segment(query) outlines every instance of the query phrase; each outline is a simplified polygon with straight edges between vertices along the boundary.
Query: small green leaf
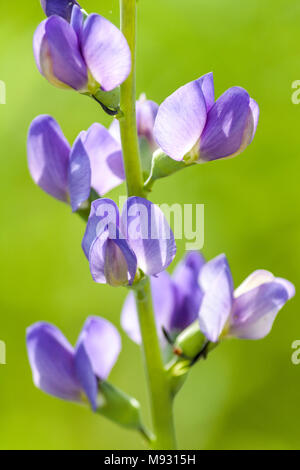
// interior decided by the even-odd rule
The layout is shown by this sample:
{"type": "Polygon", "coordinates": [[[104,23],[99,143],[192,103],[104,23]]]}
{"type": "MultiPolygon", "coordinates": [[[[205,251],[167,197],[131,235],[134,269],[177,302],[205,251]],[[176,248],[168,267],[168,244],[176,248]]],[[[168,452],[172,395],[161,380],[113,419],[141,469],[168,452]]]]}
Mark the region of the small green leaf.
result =
{"type": "Polygon", "coordinates": [[[153,155],[150,175],[148,179],[145,184],[145,189],[150,190],[153,184],[156,180],[170,176],[176,172],[188,167],[194,163],[188,163],[185,161],[177,161],[171,158],[159,149],[153,155]]]}
{"type": "Polygon", "coordinates": [[[118,86],[117,88],[109,92],[104,91],[99,88],[95,95],[94,95],[96,99],[110,109],[117,109],[119,108],[120,100],[120,89],[118,86]]]}
{"type": "Polygon", "coordinates": [[[136,399],[131,397],[107,382],[100,382],[99,387],[99,406],[96,412],[121,426],[131,429],[140,431],[144,429],[141,418],[140,405],[136,399]]]}

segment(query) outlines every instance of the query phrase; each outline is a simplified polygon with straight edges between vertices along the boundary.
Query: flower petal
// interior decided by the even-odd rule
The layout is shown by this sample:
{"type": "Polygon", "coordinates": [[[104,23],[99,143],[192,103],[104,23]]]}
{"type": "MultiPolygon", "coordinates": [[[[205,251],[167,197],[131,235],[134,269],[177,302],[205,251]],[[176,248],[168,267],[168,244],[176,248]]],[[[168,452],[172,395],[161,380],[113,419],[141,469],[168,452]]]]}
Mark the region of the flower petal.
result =
{"type": "Polygon", "coordinates": [[[75,5],[79,6],[78,2],[75,0],[41,0],[41,4],[44,11],[47,16],[57,15],[60,16],[68,21],[70,20],[73,6],[75,5]]]}
{"type": "Polygon", "coordinates": [[[290,299],[294,297],[296,292],[295,287],[291,282],[285,279],[276,277],[276,282],[281,283],[284,287],[286,290],[288,297],[288,299],[290,299]]]}
{"type": "Polygon", "coordinates": [[[28,355],[33,375],[33,379],[36,386],[48,394],[67,400],[76,401],[81,401],[81,388],[77,379],[74,361],[74,352],[72,347],[57,328],[47,323],[36,323],[27,329],[27,333],[26,338],[28,355]]]}
{"type": "Polygon", "coordinates": [[[40,23],[35,32],[33,38],[33,49],[35,61],[39,71],[42,75],[42,69],[40,61],[41,46],[45,35],[45,27],[47,20],[45,20],[40,23]]]}
{"type": "Polygon", "coordinates": [[[200,253],[194,252],[189,252],[179,264],[172,276],[174,284],[176,288],[176,307],[172,316],[170,324],[170,330],[181,331],[187,327],[197,319],[200,306],[203,296],[203,292],[198,282],[199,274],[205,263],[204,257],[200,253]]]}
{"type": "Polygon", "coordinates": [[[203,94],[201,79],[189,83],[180,88],[176,91],[163,102],[159,108],[154,127],[154,135],[157,143],[167,155],[176,160],[182,160],[185,155],[192,150],[200,138],[207,119],[206,102],[203,94]]]}
{"type": "Polygon", "coordinates": [[[76,352],[80,346],[83,345],[90,360],[95,375],[102,381],[107,379],[118,357],[121,350],[121,339],[118,331],[113,324],[106,319],[94,316],[88,318],[79,337],[76,347],[76,352]]]}
{"type": "Polygon", "coordinates": [[[88,259],[89,257],[89,252],[92,244],[97,237],[106,231],[109,224],[111,224],[117,227],[119,224],[119,210],[115,202],[111,199],[103,198],[92,202],[91,206],[91,210],[86,229],[82,242],[82,247],[85,254],[88,259]]]}
{"type": "Polygon", "coordinates": [[[256,270],[245,279],[242,283],[234,292],[234,297],[236,298],[249,291],[263,284],[275,281],[275,276],[270,272],[266,270],[256,270]]]}
{"type": "MultiPolygon", "coordinates": [[[[45,32],[41,43],[39,56],[40,58],[40,66],[42,73],[48,80],[52,84],[60,87],[61,83],[81,92],[86,91],[88,80],[87,69],[82,57],[77,36],[73,28],[67,21],[60,17],[56,16],[51,16],[46,22],[44,26],[45,32]]],[[[35,41],[36,45],[41,34],[38,30],[35,41]]],[[[37,49],[37,45],[34,47],[37,49]]]]}
{"type": "Polygon", "coordinates": [[[154,138],[153,132],[155,120],[158,112],[159,107],[158,104],[153,101],[145,99],[147,98],[143,94],[136,104],[137,128],[139,137],[145,137],[151,147],[152,151],[154,151],[158,148],[154,138]]]}
{"type": "Polygon", "coordinates": [[[94,281],[98,283],[107,283],[113,286],[130,285],[133,283],[137,268],[137,261],[134,253],[129,246],[126,240],[121,237],[118,228],[110,224],[107,230],[96,238],[91,247],[89,254],[90,269],[94,281]]]}
{"type": "Polygon", "coordinates": [[[72,149],[70,157],[69,175],[68,176],[70,196],[71,201],[72,211],[75,212],[80,208],[81,204],[85,202],[89,198],[90,194],[91,184],[91,167],[89,158],[80,136],[75,142],[72,149]]]}
{"type": "Polygon", "coordinates": [[[200,273],[199,279],[200,285],[204,293],[199,312],[200,329],[210,341],[217,342],[229,318],[232,306],[233,284],[230,269],[225,255],[221,255],[205,264],[200,273]]]}
{"type": "Polygon", "coordinates": [[[208,113],[207,122],[200,141],[200,161],[208,161],[231,156],[240,152],[244,143],[245,133],[248,129],[250,108],[250,98],[248,93],[244,89],[237,87],[233,87],[226,91],[217,101],[208,113]]]}
{"type": "Polygon", "coordinates": [[[259,118],[260,110],[259,112],[259,107],[256,101],[251,98],[250,99],[250,110],[252,115],[253,127],[252,137],[250,142],[250,144],[253,139],[255,135],[257,129],[259,118]]]}
{"type": "Polygon", "coordinates": [[[114,118],[108,130],[111,136],[121,145],[121,144],[120,125],[118,119],[114,118]]]}
{"type": "Polygon", "coordinates": [[[61,130],[58,124],[51,116],[41,115],[36,118],[32,123],[29,130],[27,142],[28,163],[30,172],[33,179],[45,192],[62,201],[68,202],[68,183],[67,179],[69,162],[70,147],[61,130]]]}
{"type": "Polygon", "coordinates": [[[86,133],[83,142],[90,159],[92,175],[92,186],[101,197],[112,189],[120,184],[124,181],[125,177],[121,145],[113,138],[105,127],[95,122],[86,133]]]}
{"type": "Polygon", "coordinates": [[[118,28],[106,19],[97,14],[93,14],[88,16],[85,22],[82,37],[82,50],[87,65],[93,76],[101,86],[104,91],[111,91],[125,81],[131,70],[131,52],[124,36],[118,28]]]}
{"type": "Polygon", "coordinates": [[[76,374],[83,390],[89,401],[92,409],[95,413],[98,407],[98,381],[96,376],[93,370],[91,362],[84,345],[81,343],[76,347],[75,360],[76,374]]]}
{"type": "Polygon", "coordinates": [[[71,17],[70,19],[70,23],[76,34],[79,41],[81,41],[81,36],[83,28],[84,22],[84,17],[83,12],[78,5],[74,5],[72,9],[71,17]]]}
{"type": "Polygon", "coordinates": [[[120,337],[115,327],[106,320],[98,317],[89,317],[86,322],[80,335],[75,350],[75,359],[77,375],[94,411],[98,409],[98,380],[105,380],[108,376],[117,359],[121,348],[120,337]]]}
{"type": "Polygon", "coordinates": [[[214,104],[215,102],[214,84],[213,73],[211,72],[207,74],[198,79],[198,82],[200,85],[205,99],[207,112],[208,113],[214,104]]]}
{"type": "MultiPolygon", "coordinates": [[[[171,328],[172,320],[175,308],[176,296],[176,292],[170,276],[167,272],[164,271],[156,277],[151,277],[151,284],[155,317],[159,337],[162,343],[164,340],[164,336],[162,330],[162,326],[170,333],[172,333],[171,328]]],[[[141,344],[141,336],[135,299],[133,292],[130,292],[127,297],[123,306],[121,316],[121,326],[131,340],[137,344],[141,344]]]]}
{"type": "Polygon", "coordinates": [[[161,272],[167,268],[174,258],[176,253],[176,246],[173,233],[163,213],[158,206],[145,199],[137,197],[131,197],[126,202],[123,209],[121,219],[121,227],[122,233],[126,235],[130,246],[134,252],[137,258],[139,268],[148,275],[155,275],[161,272]]]}
{"type": "Polygon", "coordinates": [[[270,331],[278,312],[282,308],[289,298],[290,293],[283,283],[275,281],[262,284],[242,294],[238,297],[234,299],[230,330],[229,334],[240,338],[251,339],[260,339],[266,336],[270,331]]]}

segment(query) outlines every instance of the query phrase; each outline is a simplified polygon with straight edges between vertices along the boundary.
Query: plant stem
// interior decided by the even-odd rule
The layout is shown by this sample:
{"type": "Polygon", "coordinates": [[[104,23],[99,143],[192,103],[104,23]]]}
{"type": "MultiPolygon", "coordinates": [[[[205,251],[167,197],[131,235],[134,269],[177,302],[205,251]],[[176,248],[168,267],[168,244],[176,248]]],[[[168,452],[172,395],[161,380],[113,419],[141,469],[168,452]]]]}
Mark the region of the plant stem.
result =
{"type": "MultiPolygon", "coordinates": [[[[176,448],[173,421],[172,399],[170,387],[166,371],[165,371],[155,322],[152,301],[150,282],[149,278],[144,285],[135,292],[143,345],[144,360],[147,373],[153,425],[155,436],[152,441],[153,448],[163,450],[171,450],[176,448]]],[[[136,119],[136,88],[135,84],[136,52],[136,0],[120,0],[121,14],[121,29],[128,42],[132,55],[132,71],[127,80],[121,85],[120,104],[121,110],[124,116],[120,119],[120,126],[124,163],[127,185],[128,196],[136,196],[145,197],[143,186],[144,184],[139,149],[136,119]]]]}
{"type": "Polygon", "coordinates": [[[171,450],[176,448],[176,442],[173,421],[172,399],[170,385],[164,368],[153,311],[150,281],[149,278],[145,285],[139,290],[135,291],[141,332],[143,342],[143,346],[144,359],[147,371],[151,404],[152,417],[155,435],[153,442],[153,448],[161,450],[171,450]]]}
{"type": "Polygon", "coordinates": [[[124,163],[126,178],[128,195],[131,195],[143,197],[144,195],[143,184],[144,186],[141,163],[139,152],[139,145],[137,132],[136,113],[136,21],[136,0],[120,0],[121,20],[121,30],[126,38],[131,51],[132,61],[132,68],[131,73],[125,82],[121,85],[120,104],[120,108],[124,115],[120,120],[120,128],[123,152],[124,163]]]}

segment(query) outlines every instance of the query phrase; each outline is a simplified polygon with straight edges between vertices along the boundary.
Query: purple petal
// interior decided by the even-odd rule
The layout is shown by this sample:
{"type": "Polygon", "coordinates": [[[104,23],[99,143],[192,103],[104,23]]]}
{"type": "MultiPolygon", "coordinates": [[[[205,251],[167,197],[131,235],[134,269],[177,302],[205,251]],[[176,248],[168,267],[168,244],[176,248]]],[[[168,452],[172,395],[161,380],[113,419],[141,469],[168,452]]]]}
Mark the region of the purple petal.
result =
{"type": "Polygon", "coordinates": [[[170,331],[174,330],[178,332],[183,330],[197,319],[200,306],[203,297],[203,293],[198,282],[199,274],[205,263],[203,256],[199,253],[191,252],[179,263],[172,277],[176,288],[176,307],[172,316],[170,326],[170,331]]]}
{"type": "Polygon", "coordinates": [[[28,135],[27,143],[28,163],[30,172],[33,179],[45,192],[62,201],[68,202],[68,172],[70,147],[61,130],[58,124],[52,117],[45,115],[41,115],[35,119],[31,124],[28,135]]]}
{"type": "Polygon", "coordinates": [[[81,388],[77,379],[74,360],[74,352],[72,347],[57,328],[47,323],[36,323],[27,329],[26,341],[29,360],[33,375],[33,379],[36,386],[48,394],[67,400],[76,401],[81,401],[81,388]]]}
{"type": "Polygon", "coordinates": [[[252,119],[252,113],[250,113],[250,98],[246,90],[238,87],[233,87],[225,92],[216,102],[208,114],[207,122],[200,141],[200,161],[208,161],[232,156],[241,152],[249,143],[249,126],[251,129],[250,135],[253,136],[254,129],[252,119]]]}
{"type": "Polygon", "coordinates": [[[77,36],[71,25],[65,20],[57,16],[51,16],[44,24],[45,33],[40,44],[40,49],[38,49],[40,39],[42,34],[40,29],[37,30],[34,40],[34,46],[35,54],[39,59],[37,62],[43,75],[47,78],[49,82],[58,87],[65,87],[66,85],[81,92],[86,91],[88,81],[87,68],[84,62],[81,54],[77,36]]]}
{"type": "Polygon", "coordinates": [[[121,339],[117,330],[110,322],[103,318],[97,317],[89,317],[84,326],[77,343],[76,352],[82,344],[89,358],[95,375],[102,381],[107,379],[118,357],[121,350],[121,339]]]}
{"type": "Polygon", "coordinates": [[[199,279],[200,285],[204,293],[199,312],[200,329],[210,341],[217,342],[229,318],[232,306],[233,286],[230,269],[225,255],[221,255],[205,264],[200,273],[199,279]]]}
{"type": "Polygon", "coordinates": [[[93,202],[91,206],[91,210],[86,229],[82,242],[82,247],[85,254],[88,259],[90,250],[92,244],[96,238],[107,230],[108,225],[112,224],[117,227],[119,224],[119,210],[116,204],[113,200],[105,198],[106,199],[99,199],[93,202]]]}
{"type": "Polygon", "coordinates": [[[83,28],[84,20],[84,16],[82,11],[79,6],[75,5],[74,5],[72,9],[72,15],[71,13],[70,23],[76,34],[80,42],[81,40],[81,36],[83,28]]]}
{"type": "Polygon", "coordinates": [[[290,292],[282,282],[268,282],[252,289],[241,295],[234,300],[230,330],[229,334],[240,338],[251,339],[260,339],[265,337],[270,331],[274,321],[279,311],[289,299],[290,292]]]}
{"type": "Polygon", "coordinates": [[[154,128],[154,135],[157,142],[164,152],[172,158],[176,160],[182,160],[185,155],[190,152],[197,143],[200,138],[206,122],[207,117],[206,104],[201,85],[202,78],[187,84],[176,91],[163,102],[159,108],[154,128]]]}
{"type": "Polygon", "coordinates": [[[79,6],[78,2],[75,0],[41,0],[41,5],[45,13],[48,17],[53,15],[57,15],[62,17],[68,21],[70,20],[73,6],[75,5],[79,6]]]}
{"type": "Polygon", "coordinates": [[[285,279],[276,277],[276,282],[281,283],[284,287],[286,290],[288,297],[288,299],[290,299],[294,297],[296,292],[295,290],[295,286],[289,281],[285,279]]]}
{"type": "Polygon", "coordinates": [[[93,76],[101,86],[104,91],[111,91],[125,81],[131,70],[131,52],[124,36],[119,29],[106,19],[97,14],[93,14],[88,16],[85,22],[82,37],[82,48],[84,57],[87,65],[93,76]]]}
{"type": "Polygon", "coordinates": [[[260,286],[260,285],[272,282],[277,282],[282,284],[286,290],[288,294],[288,298],[291,299],[295,294],[295,288],[293,284],[287,280],[282,278],[276,277],[270,272],[266,270],[256,270],[246,278],[240,286],[235,290],[234,294],[235,298],[236,298],[247,292],[255,288],[260,286]]]}
{"type": "Polygon", "coordinates": [[[259,118],[260,110],[259,112],[259,107],[256,101],[251,98],[250,99],[250,110],[252,117],[252,127],[253,129],[250,142],[249,142],[250,144],[255,135],[257,129],[259,118]]]}
{"type": "Polygon", "coordinates": [[[198,78],[198,82],[200,85],[205,99],[207,112],[208,113],[214,104],[215,102],[214,83],[213,74],[212,72],[202,76],[199,80],[198,78]]]}
{"type": "Polygon", "coordinates": [[[113,138],[105,127],[95,122],[90,128],[83,139],[84,145],[89,156],[91,165],[92,175],[92,186],[101,197],[112,189],[120,184],[124,181],[125,177],[121,145],[113,138]]]}
{"type": "Polygon", "coordinates": [[[77,345],[75,355],[75,365],[77,378],[89,401],[93,411],[96,411],[98,407],[98,383],[97,378],[93,370],[91,362],[83,343],[82,342],[77,345]]]}
{"type": "Polygon", "coordinates": [[[275,276],[270,272],[266,270],[256,270],[247,277],[242,283],[234,292],[234,297],[236,298],[249,291],[263,284],[275,281],[275,276]]]}
{"type": "Polygon", "coordinates": [[[107,283],[113,286],[130,285],[133,283],[137,268],[137,262],[136,257],[125,239],[121,238],[118,228],[110,224],[105,232],[100,234],[93,243],[89,253],[90,271],[95,282],[100,283],[107,283]]]}
{"type": "Polygon", "coordinates": [[[120,131],[120,127],[118,119],[114,119],[111,124],[109,128],[109,132],[112,137],[121,145],[121,138],[120,131]]]}
{"type": "Polygon", "coordinates": [[[88,199],[90,195],[91,181],[91,167],[89,157],[84,146],[80,136],[75,142],[71,152],[70,158],[69,175],[68,174],[69,187],[72,211],[76,212],[82,204],[88,199]]]}
{"type": "Polygon", "coordinates": [[[157,149],[157,145],[154,138],[153,132],[155,120],[158,112],[159,106],[154,101],[147,100],[145,96],[142,96],[136,103],[137,128],[139,137],[145,137],[149,143],[153,151],[157,149]]]}
{"type": "Polygon", "coordinates": [[[121,225],[122,233],[126,234],[130,246],[134,252],[137,258],[139,268],[148,275],[155,275],[166,269],[175,257],[176,250],[176,246],[173,233],[162,211],[154,204],[142,198],[136,197],[130,197],[127,201],[123,209],[121,219],[121,225]]]}
{"type": "Polygon", "coordinates": [[[42,75],[42,69],[40,61],[41,50],[41,46],[45,35],[45,27],[48,20],[45,20],[40,23],[35,32],[33,38],[33,49],[35,61],[39,71],[42,75]]]}
{"type": "MultiPolygon", "coordinates": [[[[164,326],[168,332],[172,333],[171,326],[173,316],[175,308],[176,296],[176,292],[170,276],[167,272],[162,272],[156,277],[151,277],[151,283],[153,298],[153,303],[155,316],[159,338],[163,343],[164,339],[164,336],[162,332],[162,326],[164,326]]],[[[124,330],[132,341],[138,344],[141,344],[141,336],[135,299],[133,292],[130,292],[127,297],[123,306],[121,317],[121,325],[124,330]]]]}

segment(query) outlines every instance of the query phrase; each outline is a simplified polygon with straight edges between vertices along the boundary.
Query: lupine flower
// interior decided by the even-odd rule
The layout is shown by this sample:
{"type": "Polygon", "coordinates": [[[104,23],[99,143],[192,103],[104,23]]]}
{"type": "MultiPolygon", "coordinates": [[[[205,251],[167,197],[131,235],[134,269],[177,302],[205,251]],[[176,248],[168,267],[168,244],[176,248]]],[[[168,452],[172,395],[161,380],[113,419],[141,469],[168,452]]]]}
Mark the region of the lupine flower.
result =
{"type": "Polygon", "coordinates": [[[27,349],[34,382],[37,387],[46,393],[62,399],[77,402],[84,402],[89,401],[94,412],[98,407],[97,399],[98,395],[98,382],[106,380],[119,355],[121,347],[120,335],[114,326],[105,319],[98,317],[88,317],[74,349],[57,327],[47,323],[36,323],[27,329],[27,349]]]}
{"type": "MultiPolygon", "coordinates": [[[[136,104],[137,127],[138,135],[140,139],[144,138],[148,143],[152,152],[154,152],[158,147],[153,134],[154,125],[157,114],[159,108],[158,104],[153,101],[147,99],[145,94],[142,94],[136,104]]],[[[116,140],[120,141],[120,130],[119,121],[115,118],[109,129],[110,132],[116,140]]]]}
{"type": "Polygon", "coordinates": [[[275,277],[270,272],[263,270],[256,270],[234,291],[231,272],[225,255],[220,255],[206,264],[201,271],[199,277],[200,286],[204,293],[199,312],[200,329],[210,341],[216,342],[225,337],[235,337],[247,339],[260,339],[266,336],[270,331],[277,314],[287,301],[295,295],[295,289],[292,283],[284,279],[275,277]]]}
{"type": "Polygon", "coordinates": [[[175,257],[176,247],[173,234],[161,210],[151,202],[139,197],[130,197],[124,205],[121,216],[116,204],[111,199],[100,199],[92,202],[91,211],[82,245],[85,255],[89,260],[91,273],[95,282],[102,283],[107,283],[113,286],[128,285],[132,284],[139,270],[150,276],[154,276],[165,270],[175,257]]]}
{"type": "Polygon", "coordinates": [[[74,4],[70,23],[61,16],[54,15],[43,21],[38,27],[35,33],[33,44],[35,59],[39,70],[52,85],[65,89],[72,88],[82,93],[94,94],[100,87],[105,91],[111,91],[122,83],[130,73],[131,67],[131,53],[126,40],[120,30],[106,19],[96,14],[89,15],[85,22],[82,12],[78,6],[74,4]]]}
{"type": "Polygon", "coordinates": [[[53,15],[57,15],[62,17],[68,21],[70,21],[72,12],[73,6],[76,5],[80,7],[79,3],[75,0],[41,0],[41,5],[47,17],[48,16],[49,17],[53,15]]]}
{"type": "MultiPolygon", "coordinates": [[[[164,328],[173,339],[179,333],[186,328],[197,319],[200,306],[203,294],[198,282],[199,275],[205,263],[203,256],[201,254],[192,252],[187,255],[177,267],[171,278],[167,272],[163,272],[156,277],[151,278],[151,283],[155,316],[159,336],[162,342],[163,338],[162,328],[164,328]]],[[[121,319],[122,328],[133,341],[139,344],[141,343],[141,338],[137,311],[133,292],[130,292],[126,299],[122,310],[121,319]]]]}
{"type": "Polygon", "coordinates": [[[29,168],[32,178],[43,190],[57,199],[71,204],[72,210],[76,212],[89,197],[92,188],[101,196],[119,184],[124,180],[124,172],[121,146],[102,125],[96,123],[92,125],[88,131],[81,132],[71,148],[57,123],[51,116],[41,115],[35,119],[30,126],[27,143],[29,168]]]}
{"type": "Polygon", "coordinates": [[[259,114],[259,109],[257,104],[242,87],[233,87],[229,89],[215,102],[214,91],[213,74],[210,73],[181,87],[165,100],[160,107],[156,118],[154,130],[155,139],[163,151],[174,160],[183,160],[201,163],[222,158],[235,156],[241,153],[253,140],[257,126],[259,114]]]}

